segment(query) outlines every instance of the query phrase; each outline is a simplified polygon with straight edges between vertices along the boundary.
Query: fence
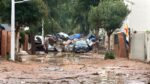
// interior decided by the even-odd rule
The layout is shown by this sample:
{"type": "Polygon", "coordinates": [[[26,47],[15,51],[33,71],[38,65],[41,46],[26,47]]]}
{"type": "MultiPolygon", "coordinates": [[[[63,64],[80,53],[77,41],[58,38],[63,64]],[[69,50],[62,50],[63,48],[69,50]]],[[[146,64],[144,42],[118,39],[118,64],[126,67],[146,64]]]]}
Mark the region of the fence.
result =
{"type": "Polygon", "coordinates": [[[124,36],[123,33],[120,33],[114,34],[114,51],[117,57],[121,57],[126,58],[139,60],[147,62],[150,62],[150,33],[139,31],[133,34],[132,35],[130,43],[130,46],[126,44],[126,41],[124,36]]]}
{"type": "Polygon", "coordinates": [[[10,52],[10,48],[11,42],[10,44],[11,37],[11,33],[7,31],[3,30],[0,30],[0,54],[2,57],[6,57],[10,52]]]}
{"type": "MultiPolygon", "coordinates": [[[[10,54],[11,40],[11,32],[4,30],[0,30],[0,56],[3,58],[8,58],[6,57],[10,54]]],[[[29,38],[27,34],[25,34],[23,48],[23,50],[28,51],[28,40],[29,38]]]]}
{"type": "Polygon", "coordinates": [[[114,35],[114,51],[117,57],[129,58],[128,57],[128,53],[129,47],[128,49],[129,45],[127,45],[126,40],[124,34],[125,33],[120,33],[122,32],[115,34],[114,35]]]}

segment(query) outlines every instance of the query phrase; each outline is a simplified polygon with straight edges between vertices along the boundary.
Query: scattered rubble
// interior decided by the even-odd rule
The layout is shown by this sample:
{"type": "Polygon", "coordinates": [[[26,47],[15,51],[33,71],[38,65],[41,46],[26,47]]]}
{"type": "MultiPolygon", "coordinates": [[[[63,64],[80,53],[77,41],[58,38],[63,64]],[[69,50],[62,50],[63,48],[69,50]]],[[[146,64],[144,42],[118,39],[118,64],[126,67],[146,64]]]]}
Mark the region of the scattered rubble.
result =
{"type": "Polygon", "coordinates": [[[68,52],[87,52],[91,50],[92,50],[93,45],[94,45],[96,40],[96,36],[92,34],[90,34],[85,37],[84,38],[82,34],[74,34],[69,36],[68,34],[61,32],[59,33],[58,33],[55,35],[47,35],[45,38],[45,43],[46,44],[42,45],[42,37],[37,35],[35,38],[36,45],[39,45],[38,48],[36,48],[37,51],[41,51],[39,49],[43,50],[43,48],[46,48],[44,49],[46,52],[50,51],[54,51],[63,52],[61,51],[68,52]]]}

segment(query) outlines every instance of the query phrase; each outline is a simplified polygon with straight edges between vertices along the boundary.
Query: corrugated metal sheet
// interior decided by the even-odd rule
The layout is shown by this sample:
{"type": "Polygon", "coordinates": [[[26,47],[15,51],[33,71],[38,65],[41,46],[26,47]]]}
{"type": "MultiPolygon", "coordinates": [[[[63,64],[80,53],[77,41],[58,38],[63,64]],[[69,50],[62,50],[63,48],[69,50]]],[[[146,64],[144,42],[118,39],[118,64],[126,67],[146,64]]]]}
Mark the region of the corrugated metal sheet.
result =
{"type": "Polygon", "coordinates": [[[119,34],[115,34],[114,37],[114,51],[117,57],[121,57],[126,58],[128,57],[127,51],[127,47],[124,35],[123,33],[117,33],[119,34]]]}
{"type": "Polygon", "coordinates": [[[0,54],[2,57],[6,57],[8,53],[9,55],[10,52],[10,46],[11,42],[10,44],[11,38],[11,33],[5,30],[0,30],[0,54]]]}
{"type": "Polygon", "coordinates": [[[11,39],[11,32],[7,32],[7,53],[10,53],[11,39]]]}
{"type": "Polygon", "coordinates": [[[2,57],[5,57],[7,54],[7,31],[2,31],[2,35],[1,44],[1,53],[2,57]]]}
{"type": "Polygon", "coordinates": [[[123,34],[124,33],[118,33],[119,45],[119,57],[125,57],[123,58],[129,57],[127,55],[127,51],[126,47],[125,38],[123,34]]]}

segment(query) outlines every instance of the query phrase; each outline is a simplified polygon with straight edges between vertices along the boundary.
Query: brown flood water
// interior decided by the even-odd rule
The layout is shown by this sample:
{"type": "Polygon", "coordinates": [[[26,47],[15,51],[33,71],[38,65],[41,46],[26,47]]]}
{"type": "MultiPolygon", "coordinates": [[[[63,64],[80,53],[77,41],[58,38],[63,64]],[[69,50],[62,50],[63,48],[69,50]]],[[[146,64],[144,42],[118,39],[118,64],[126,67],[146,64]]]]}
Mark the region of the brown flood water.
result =
{"type": "Polygon", "coordinates": [[[150,64],[142,63],[144,62],[134,61],[130,60],[121,58],[117,58],[114,60],[104,60],[104,56],[102,54],[88,53],[83,54],[67,53],[52,53],[52,52],[47,55],[27,56],[22,56],[22,58],[23,62],[16,62],[18,63],[3,61],[0,64],[0,84],[149,84],[150,82],[150,64]]]}

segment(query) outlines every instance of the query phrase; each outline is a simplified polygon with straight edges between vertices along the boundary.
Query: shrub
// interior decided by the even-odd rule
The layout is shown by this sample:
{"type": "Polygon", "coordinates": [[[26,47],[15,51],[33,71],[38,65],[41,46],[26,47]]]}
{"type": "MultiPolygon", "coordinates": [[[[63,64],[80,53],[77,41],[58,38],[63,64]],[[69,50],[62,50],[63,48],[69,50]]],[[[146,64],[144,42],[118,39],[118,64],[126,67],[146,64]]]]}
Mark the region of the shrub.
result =
{"type": "Polygon", "coordinates": [[[7,53],[6,60],[10,60],[10,53],[7,53]]]}
{"type": "Polygon", "coordinates": [[[105,61],[107,59],[115,59],[115,54],[111,51],[107,51],[105,54],[105,59],[104,57],[105,61]]]}

